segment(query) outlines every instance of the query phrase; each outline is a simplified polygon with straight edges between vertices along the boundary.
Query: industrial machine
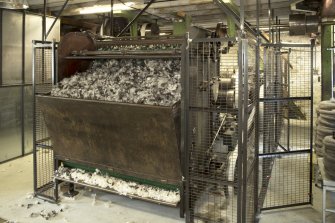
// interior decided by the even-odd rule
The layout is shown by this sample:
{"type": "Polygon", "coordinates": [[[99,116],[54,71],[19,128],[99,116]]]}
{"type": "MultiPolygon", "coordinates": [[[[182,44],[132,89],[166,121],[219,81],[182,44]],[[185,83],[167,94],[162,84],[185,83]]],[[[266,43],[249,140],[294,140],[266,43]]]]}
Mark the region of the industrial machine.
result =
{"type": "MultiPolygon", "coordinates": [[[[73,98],[54,97],[50,95],[39,95],[37,101],[43,114],[47,129],[51,139],[54,154],[56,171],[61,163],[64,167],[85,169],[93,172],[97,168],[114,177],[122,179],[126,182],[130,181],[175,191],[183,191],[181,160],[182,149],[180,145],[181,136],[180,101],[170,106],[155,106],[142,104],[119,103],[107,101],[88,100],[73,98]]],[[[184,42],[183,38],[159,39],[145,39],[133,40],[127,39],[97,40],[88,34],[78,33],[70,33],[64,37],[58,48],[59,54],[59,80],[72,76],[76,72],[86,70],[91,64],[93,59],[106,61],[112,59],[141,60],[151,58],[173,58],[177,60],[181,59],[181,47],[184,42]],[[149,48],[157,45],[162,46],[173,45],[172,50],[158,50],[149,48]],[[136,44],[148,49],[134,49],[136,44]]],[[[174,206],[178,205],[179,201],[171,203],[139,196],[135,194],[125,194],[128,196],[174,206]]],[[[84,182],[75,182],[71,179],[64,179],[56,173],[56,182],[66,181],[84,184],[84,182]]]]}
{"type": "MultiPolygon", "coordinates": [[[[58,200],[58,183],[63,182],[70,182],[69,194],[73,194],[73,184],[79,184],[127,196],[170,206],[180,206],[180,214],[184,217],[185,207],[191,209],[190,213],[198,218],[216,220],[229,218],[227,212],[235,209],[239,188],[241,169],[238,165],[238,156],[243,147],[247,152],[243,160],[251,167],[254,156],[255,104],[255,87],[252,82],[256,71],[249,66],[242,81],[239,76],[238,47],[234,40],[226,36],[206,35],[205,31],[194,28],[189,31],[192,38],[162,37],[153,37],[100,39],[84,33],[69,33],[57,47],[46,47],[42,44],[34,48],[41,54],[57,49],[59,64],[53,55],[51,61],[46,58],[41,62],[51,62],[53,69],[35,69],[36,118],[35,131],[36,160],[47,148],[50,153],[48,162],[54,162],[54,167],[48,176],[53,178],[55,182],[40,183],[39,179],[41,171],[36,163],[36,182],[43,185],[35,186],[40,195],[45,195],[46,191],[54,189],[51,198],[58,200]],[[71,83],[74,77],[87,76],[97,68],[97,61],[113,61],[180,60],[180,84],[182,88],[180,101],[165,105],[158,104],[128,103],[123,100],[103,100],[99,97],[94,96],[86,98],[82,94],[72,93],[76,96],[49,93],[60,87],[66,88],[67,92],[72,92],[71,88],[80,89],[77,85],[71,83]],[[207,212],[205,205],[211,203],[206,198],[215,196],[220,201],[218,210],[226,213],[226,217],[207,212]],[[127,192],[115,186],[121,180],[123,185],[131,185],[127,192]],[[246,132],[243,144],[237,142],[243,128],[246,132]],[[247,89],[241,90],[242,82],[250,85],[247,89]],[[46,76],[45,71],[51,71],[54,75],[46,76]],[[242,93],[246,103],[241,104],[242,93]],[[241,111],[247,120],[242,121],[241,111]],[[167,197],[156,195],[163,192],[167,197]]],[[[41,61],[34,61],[37,68],[41,61]]],[[[254,185],[252,180],[249,185],[254,185]]]]}

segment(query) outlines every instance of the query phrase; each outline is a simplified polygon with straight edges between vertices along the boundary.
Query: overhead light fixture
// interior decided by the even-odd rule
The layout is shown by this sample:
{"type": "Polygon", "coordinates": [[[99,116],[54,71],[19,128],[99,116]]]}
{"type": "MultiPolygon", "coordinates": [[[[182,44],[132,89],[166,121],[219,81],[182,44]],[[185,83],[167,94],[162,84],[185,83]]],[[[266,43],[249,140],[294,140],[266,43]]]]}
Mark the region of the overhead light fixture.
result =
{"type": "Polygon", "coordinates": [[[27,2],[27,0],[0,0],[0,8],[11,9],[28,9],[29,7],[29,6],[27,2]]]}
{"type": "MultiPolygon", "coordinates": [[[[96,5],[94,6],[81,8],[79,12],[81,14],[90,14],[103,13],[107,13],[111,11],[111,5],[96,5]]],[[[113,13],[121,13],[121,11],[126,10],[131,10],[131,8],[130,7],[136,3],[133,2],[128,2],[124,4],[114,4],[113,7],[113,13]]]]}

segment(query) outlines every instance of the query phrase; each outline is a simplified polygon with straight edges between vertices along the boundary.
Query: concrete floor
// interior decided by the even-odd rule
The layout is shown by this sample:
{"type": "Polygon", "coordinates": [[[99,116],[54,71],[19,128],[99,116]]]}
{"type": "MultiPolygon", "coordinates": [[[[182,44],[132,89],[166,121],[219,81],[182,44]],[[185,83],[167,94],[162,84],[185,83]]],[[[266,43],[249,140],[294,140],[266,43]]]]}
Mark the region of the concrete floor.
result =
{"type": "MultiPolygon", "coordinates": [[[[96,191],[91,191],[83,188],[75,200],[63,198],[60,204],[53,204],[36,198],[32,198],[31,194],[33,186],[32,160],[32,156],[28,156],[0,165],[0,218],[4,218],[16,223],[26,223],[53,222],[58,223],[62,222],[81,223],[91,222],[126,223],[167,223],[184,222],[184,219],[179,218],[179,209],[162,206],[118,196],[96,191]],[[31,217],[31,213],[38,213],[43,210],[52,210],[59,211],[63,208],[63,212],[59,212],[55,217],[45,220],[41,216],[31,217]],[[94,194],[96,194],[96,198],[94,203],[94,194]]],[[[312,223],[321,222],[321,202],[322,196],[320,188],[314,188],[314,206],[297,207],[288,209],[284,209],[262,212],[260,223],[294,222],[301,223],[312,223]]],[[[335,222],[335,214],[328,214],[327,222],[335,222]]],[[[335,200],[333,195],[327,203],[335,205],[335,200]]]]}

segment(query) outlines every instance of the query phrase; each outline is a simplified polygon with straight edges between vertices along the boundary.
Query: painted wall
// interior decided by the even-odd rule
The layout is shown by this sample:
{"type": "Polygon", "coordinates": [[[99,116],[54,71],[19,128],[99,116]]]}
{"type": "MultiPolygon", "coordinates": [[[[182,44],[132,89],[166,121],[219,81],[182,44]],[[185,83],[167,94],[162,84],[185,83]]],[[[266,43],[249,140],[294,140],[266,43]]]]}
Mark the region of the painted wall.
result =
{"type": "MultiPolygon", "coordinates": [[[[1,62],[0,71],[0,162],[5,161],[32,152],[33,143],[32,136],[32,122],[33,118],[32,111],[33,107],[32,88],[32,40],[41,40],[42,36],[42,18],[40,15],[24,14],[22,12],[7,10],[0,10],[0,41],[1,47],[0,58],[1,62]]],[[[49,36],[49,40],[55,39],[58,42],[60,38],[60,22],[58,21],[49,36]]],[[[50,27],[54,19],[50,17],[47,20],[47,29],[50,27]]]]}

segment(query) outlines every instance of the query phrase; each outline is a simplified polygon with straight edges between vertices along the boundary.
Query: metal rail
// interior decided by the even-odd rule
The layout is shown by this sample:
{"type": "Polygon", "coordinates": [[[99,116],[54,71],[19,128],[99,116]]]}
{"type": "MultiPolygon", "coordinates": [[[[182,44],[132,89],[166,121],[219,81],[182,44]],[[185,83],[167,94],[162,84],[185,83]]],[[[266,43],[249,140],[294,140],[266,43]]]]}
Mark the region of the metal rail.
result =
{"type": "Polygon", "coordinates": [[[97,39],[96,42],[97,47],[103,47],[112,45],[116,46],[133,45],[147,45],[166,44],[183,44],[183,43],[185,39],[184,37],[176,37],[170,38],[172,37],[166,38],[152,38],[144,37],[146,38],[140,37],[136,37],[138,38],[123,38],[103,39],[97,39]]]}
{"type": "Polygon", "coordinates": [[[61,15],[67,5],[69,0],[66,0],[63,5],[59,12],[58,13],[51,26],[48,31],[45,35],[45,38],[46,40],[49,35],[51,31],[61,15]]]}
{"type": "MultiPolygon", "coordinates": [[[[235,24],[240,27],[243,26],[244,29],[248,32],[255,38],[259,37],[258,36],[257,31],[253,28],[252,27],[250,23],[248,22],[243,18],[243,24],[241,24],[241,18],[239,14],[229,6],[230,5],[221,0],[213,0],[225,14],[232,18],[235,24]]],[[[258,35],[264,40],[267,42],[269,42],[268,38],[261,33],[258,35]]]]}
{"type": "Polygon", "coordinates": [[[178,55],[158,55],[160,54],[152,55],[126,55],[121,54],[117,55],[113,55],[89,56],[69,56],[64,58],[66,59],[70,59],[79,60],[77,59],[85,60],[104,59],[162,59],[175,58],[179,58],[182,56],[178,55]]]}
{"type": "Polygon", "coordinates": [[[72,52],[72,55],[75,56],[97,56],[116,55],[180,55],[181,53],[181,51],[176,49],[177,50],[128,50],[102,51],[76,51],[72,52]]]}

